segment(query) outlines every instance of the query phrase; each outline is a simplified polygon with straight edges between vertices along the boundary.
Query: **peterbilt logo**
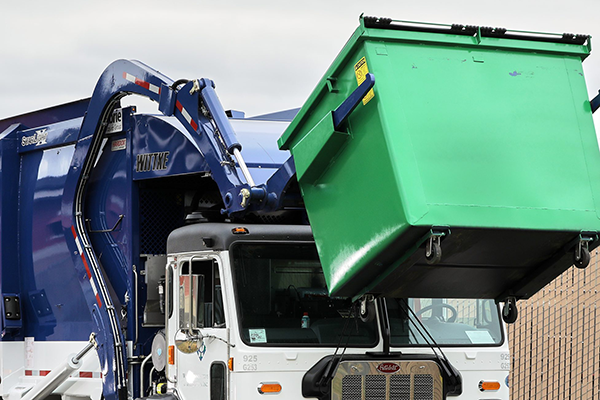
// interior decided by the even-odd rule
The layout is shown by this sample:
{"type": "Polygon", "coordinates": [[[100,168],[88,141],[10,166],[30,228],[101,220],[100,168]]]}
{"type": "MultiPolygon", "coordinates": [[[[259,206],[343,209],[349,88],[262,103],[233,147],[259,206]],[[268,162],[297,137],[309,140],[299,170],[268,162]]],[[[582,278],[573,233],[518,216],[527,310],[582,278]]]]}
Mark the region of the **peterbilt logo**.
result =
{"type": "Polygon", "coordinates": [[[48,136],[47,129],[44,129],[36,131],[36,133],[30,136],[24,136],[22,137],[21,146],[27,146],[35,144],[37,146],[42,145],[47,143],[47,138],[48,136]]]}
{"type": "Polygon", "coordinates": [[[400,368],[399,364],[388,362],[384,363],[380,363],[376,368],[379,372],[384,373],[393,373],[397,372],[400,368]]]}
{"type": "Polygon", "coordinates": [[[136,161],[136,172],[144,172],[160,170],[166,170],[167,168],[168,157],[170,153],[168,150],[164,152],[138,154],[136,161]]]}

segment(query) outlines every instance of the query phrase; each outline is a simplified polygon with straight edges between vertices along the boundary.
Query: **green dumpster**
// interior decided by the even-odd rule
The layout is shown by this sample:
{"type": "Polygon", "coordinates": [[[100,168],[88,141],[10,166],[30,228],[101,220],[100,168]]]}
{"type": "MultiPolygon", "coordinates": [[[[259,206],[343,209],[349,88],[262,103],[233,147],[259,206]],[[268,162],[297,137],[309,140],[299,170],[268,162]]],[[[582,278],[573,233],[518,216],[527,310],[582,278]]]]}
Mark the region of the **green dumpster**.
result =
{"type": "Polygon", "coordinates": [[[365,293],[382,294],[399,297],[443,297],[511,299],[528,298],[573,264],[585,268],[600,231],[600,157],[581,63],[591,49],[589,36],[538,34],[472,26],[416,24],[377,18],[361,18],[360,24],[279,141],[280,149],[290,149],[295,161],[297,176],[331,295],[357,298],[365,293]],[[341,126],[335,127],[332,113],[357,87],[368,71],[375,76],[375,85],[341,126]]]}

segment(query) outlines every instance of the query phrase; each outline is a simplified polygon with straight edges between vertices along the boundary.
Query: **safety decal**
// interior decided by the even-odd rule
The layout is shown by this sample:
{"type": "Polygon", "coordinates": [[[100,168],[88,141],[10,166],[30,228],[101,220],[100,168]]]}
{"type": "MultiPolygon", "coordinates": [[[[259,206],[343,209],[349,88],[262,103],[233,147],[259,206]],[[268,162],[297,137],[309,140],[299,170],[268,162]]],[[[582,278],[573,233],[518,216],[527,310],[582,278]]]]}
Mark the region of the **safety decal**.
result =
{"type": "MultiPolygon", "coordinates": [[[[76,378],[102,378],[102,372],[80,371],[75,371],[69,376],[76,378]]],[[[46,376],[46,375],[50,374],[51,370],[25,370],[25,376],[40,377],[46,376]]]]}
{"type": "Polygon", "coordinates": [[[25,351],[25,367],[27,368],[31,368],[33,367],[34,359],[34,344],[35,340],[34,337],[25,337],[24,339],[25,351]]]}
{"type": "Polygon", "coordinates": [[[203,342],[201,347],[197,350],[197,354],[199,358],[200,361],[202,361],[206,353],[207,349],[205,343],[203,342]]]}
{"type": "Polygon", "coordinates": [[[71,227],[71,228],[78,250],[86,271],[88,279],[91,285],[92,289],[97,301],[99,307],[102,308],[102,303],[95,284],[92,278],[91,272],[83,251],[82,247],[76,233],[74,226],[71,227]]]}
{"type": "MultiPolygon", "coordinates": [[[[360,85],[366,78],[366,74],[369,72],[365,56],[363,57],[355,64],[354,69],[358,85],[360,85]]],[[[362,101],[365,106],[374,96],[374,92],[372,88],[364,97],[362,101]]]]}
{"type": "Polygon", "coordinates": [[[116,151],[125,150],[127,147],[127,143],[126,138],[121,138],[123,139],[117,139],[112,141],[111,146],[111,151],[116,151]]]}
{"type": "Polygon", "coordinates": [[[178,100],[177,102],[176,100],[176,106],[177,110],[179,110],[183,116],[193,129],[196,130],[198,129],[198,124],[193,120],[191,116],[178,100]]]}
{"type": "Polygon", "coordinates": [[[159,87],[148,82],[142,80],[126,72],[123,73],[123,78],[154,93],[156,94],[160,94],[160,87],[159,87]]]}

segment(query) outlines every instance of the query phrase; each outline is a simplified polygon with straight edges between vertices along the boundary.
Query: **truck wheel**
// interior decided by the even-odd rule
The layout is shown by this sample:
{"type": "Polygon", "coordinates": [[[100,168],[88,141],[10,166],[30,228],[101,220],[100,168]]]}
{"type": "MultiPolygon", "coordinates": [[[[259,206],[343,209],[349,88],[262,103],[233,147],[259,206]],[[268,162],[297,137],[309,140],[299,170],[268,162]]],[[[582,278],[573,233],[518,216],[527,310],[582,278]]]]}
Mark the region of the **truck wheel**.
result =
{"type": "Polygon", "coordinates": [[[577,255],[577,251],[574,252],[574,265],[578,268],[583,269],[587,267],[588,266],[591,259],[590,253],[588,249],[582,246],[581,250],[581,254],[578,260],[577,255]]]}
{"type": "Polygon", "coordinates": [[[518,310],[516,305],[512,299],[508,299],[503,308],[502,313],[502,317],[505,323],[510,324],[514,323],[516,320],[518,316],[518,310]]]}

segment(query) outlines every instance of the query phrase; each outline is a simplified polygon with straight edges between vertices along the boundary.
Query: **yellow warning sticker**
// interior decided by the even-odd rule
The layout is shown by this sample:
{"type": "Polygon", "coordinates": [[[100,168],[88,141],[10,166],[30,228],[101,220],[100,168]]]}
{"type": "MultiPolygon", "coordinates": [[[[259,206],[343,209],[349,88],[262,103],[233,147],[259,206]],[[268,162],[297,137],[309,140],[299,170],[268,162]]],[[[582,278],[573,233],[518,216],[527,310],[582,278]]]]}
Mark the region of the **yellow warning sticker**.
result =
{"type": "MultiPolygon", "coordinates": [[[[358,85],[359,85],[366,79],[366,75],[369,71],[367,65],[365,57],[362,57],[354,66],[355,73],[358,85]]],[[[365,96],[362,101],[365,106],[374,96],[374,92],[372,88],[365,96]]]]}

